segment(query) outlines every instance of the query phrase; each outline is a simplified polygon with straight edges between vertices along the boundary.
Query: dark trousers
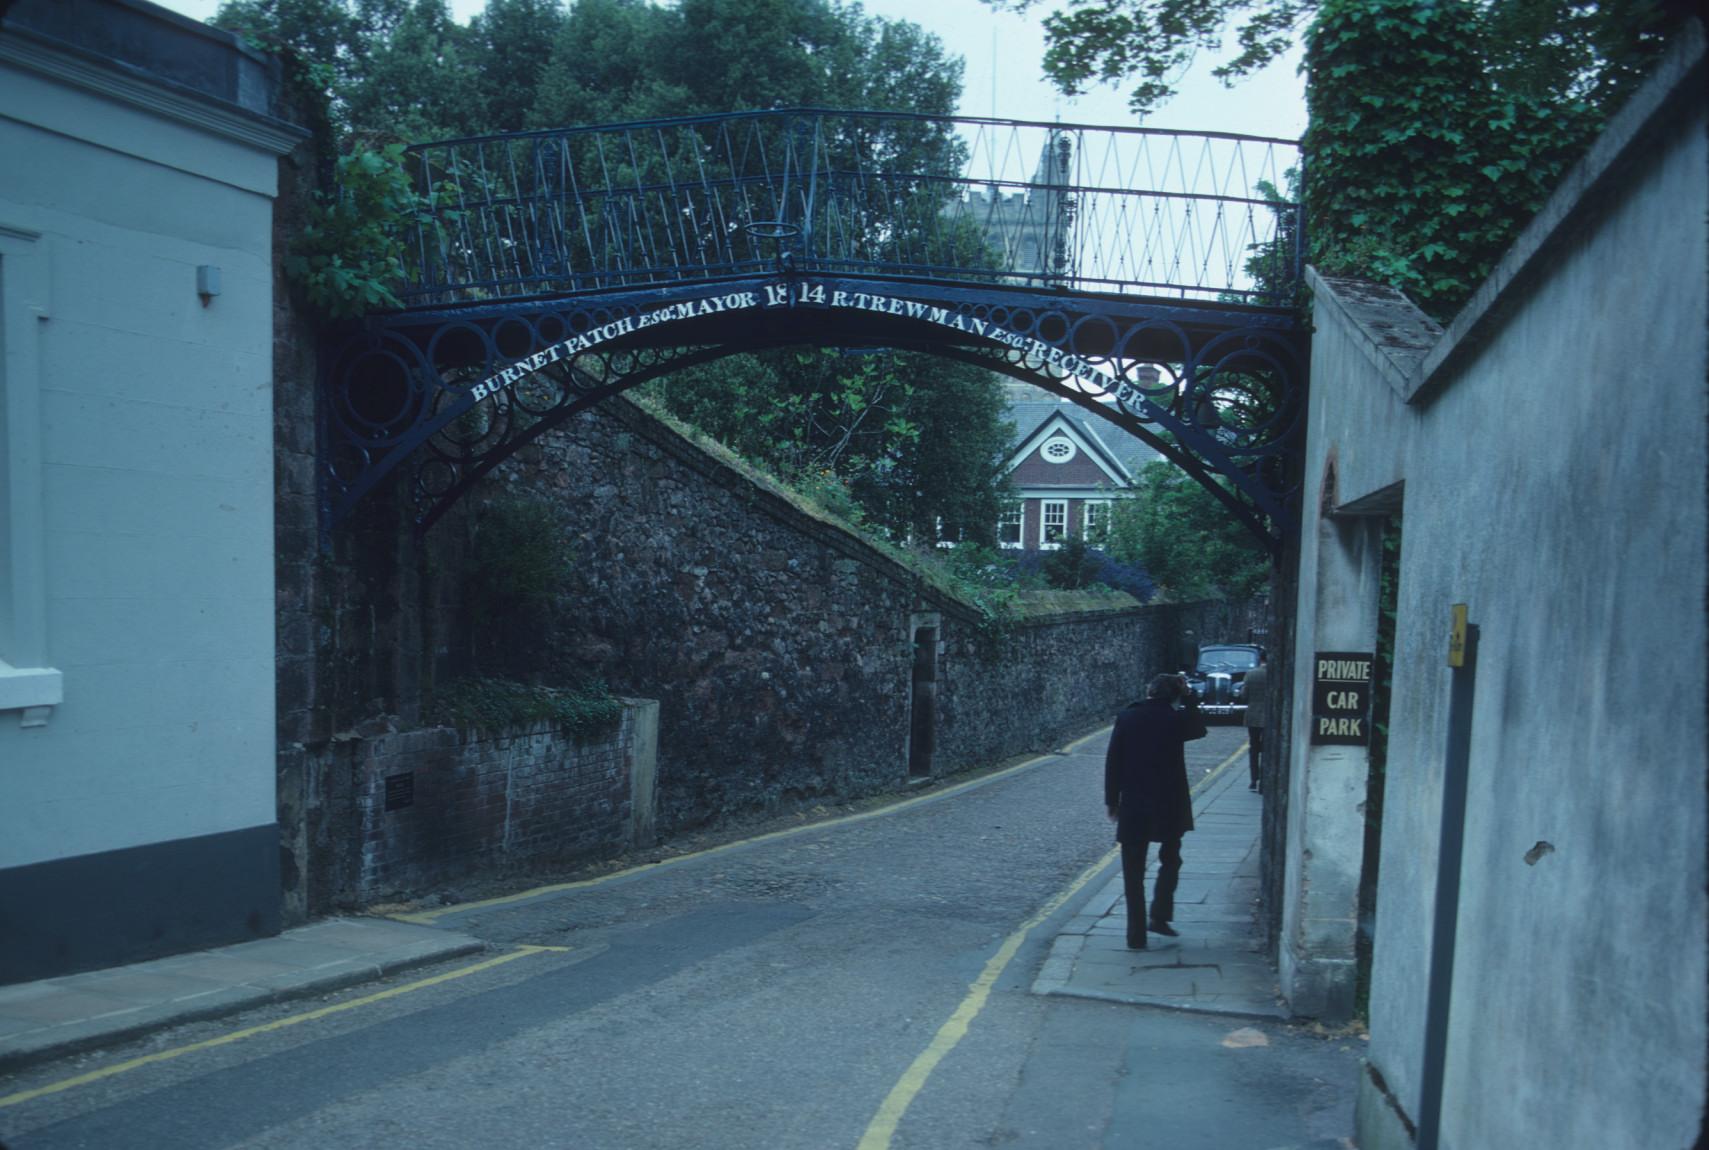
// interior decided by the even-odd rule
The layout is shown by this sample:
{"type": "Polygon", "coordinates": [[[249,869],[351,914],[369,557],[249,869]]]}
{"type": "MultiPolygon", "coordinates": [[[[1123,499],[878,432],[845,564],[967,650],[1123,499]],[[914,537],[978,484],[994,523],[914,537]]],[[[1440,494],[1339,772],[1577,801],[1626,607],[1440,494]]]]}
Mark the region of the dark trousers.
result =
{"type": "Polygon", "coordinates": [[[1160,864],[1148,916],[1144,879],[1150,843],[1143,841],[1120,844],[1124,890],[1127,906],[1128,939],[1130,943],[1144,942],[1146,921],[1170,922],[1173,918],[1174,902],[1182,862],[1180,837],[1160,843],[1159,860],[1160,864]]]}
{"type": "Polygon", "coordinates": [[[1252,789],[1257,789],[1261,786],[1260,765],[1264,728],[1260,727],[1247,727],[1249,746],[1249,784],[1252,789]]]}

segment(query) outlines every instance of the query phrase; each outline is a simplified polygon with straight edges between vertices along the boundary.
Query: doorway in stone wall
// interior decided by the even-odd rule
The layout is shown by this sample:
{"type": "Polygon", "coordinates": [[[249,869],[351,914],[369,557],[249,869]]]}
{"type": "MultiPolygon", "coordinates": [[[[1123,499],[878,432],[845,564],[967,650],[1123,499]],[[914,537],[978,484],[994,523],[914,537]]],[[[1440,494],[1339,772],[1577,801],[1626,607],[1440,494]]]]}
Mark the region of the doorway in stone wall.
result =
{"type": "Polygon", "coordinates": [[[1385,518],[1381,534],[1377,626],[1373,680],[1369,764],[1364,811],[1364,834],[1355,941],[1355,1014],[1368,1020],[1371,971],[1373,958],[1390,709],[1395,655],[1395,627],[1399,596],[1402,518],[1398,509],[1385,518]]]}
{"type": "Polygon", "coordinates": [[[911,684],[911,710],[908,768],[910,779],[923,779],[931,776],[935,745],[939,634],[939,626],[936,617],[916,622],[912,625],[913,657],[911,684]]]}

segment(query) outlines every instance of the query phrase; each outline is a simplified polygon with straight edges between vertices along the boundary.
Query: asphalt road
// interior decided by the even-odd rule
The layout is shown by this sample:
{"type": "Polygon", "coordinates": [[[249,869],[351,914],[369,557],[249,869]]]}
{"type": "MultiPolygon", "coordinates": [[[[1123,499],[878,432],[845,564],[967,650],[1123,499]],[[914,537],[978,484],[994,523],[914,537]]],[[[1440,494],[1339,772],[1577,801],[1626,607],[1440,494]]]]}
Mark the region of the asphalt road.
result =
{"type": "MultiPolygon", "coordinates": [[[[1079,749],[953,795],[927,796],[882,814],[754,842],[577,890],[446,914],[441,924],[491,941],[500,954],[520,943],[553,948],[416,989],[428,976],[468,968],[470,961],[398,977],[388,985],[414,988],[339,1014],[222,1044],[0,1111],[0,1136],[12,1150],[240,1147],[549,1147],[622,1150],[1017,1147],[1266,1150],[1346,1131],[1356,1058],[1347,1043],[1268,1025],[1265,1046],[1224,1045],[1245,1022],[1032,995],[1027,991],[1055,931],[1092,887],[1073,885],[1111,849],[1111,827],[1101,814],[1101,735],[1079,749]]],[[[145,1053],[228,1035],[325,1004],[296,1002],[35,1069],[14,1085],[25,1089],[145,1053]]],[[[1195,773],[1225,759],[1243,742],[1239,728],[1219,728],[1194,748],[1195,773]]],[[[324,1001],[374,995],[372,985],[324,1001]]]]}

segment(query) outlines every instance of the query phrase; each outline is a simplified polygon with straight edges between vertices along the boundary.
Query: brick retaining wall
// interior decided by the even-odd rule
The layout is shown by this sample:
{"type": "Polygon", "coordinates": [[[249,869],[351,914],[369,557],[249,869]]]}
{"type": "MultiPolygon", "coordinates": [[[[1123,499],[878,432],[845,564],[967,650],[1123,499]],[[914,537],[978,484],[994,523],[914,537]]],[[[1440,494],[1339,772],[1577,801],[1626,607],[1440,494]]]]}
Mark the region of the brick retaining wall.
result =
{"type": "Polygon", "coordinates": [[[299,753],[300,767],[322,780],[312,821],[333,841],[353,831],[353,840],[317,842],[322,869],[318,903],[333,906],[363,905],[487,869],[619,853],[651,833],[651,764],[638,761],[646,755],[658,709],[650,700],[629,700],[617,728],[607,735],[582,741],[544,725],[496,732],[461,732],[448,726],[347,736],[299,753]]]}

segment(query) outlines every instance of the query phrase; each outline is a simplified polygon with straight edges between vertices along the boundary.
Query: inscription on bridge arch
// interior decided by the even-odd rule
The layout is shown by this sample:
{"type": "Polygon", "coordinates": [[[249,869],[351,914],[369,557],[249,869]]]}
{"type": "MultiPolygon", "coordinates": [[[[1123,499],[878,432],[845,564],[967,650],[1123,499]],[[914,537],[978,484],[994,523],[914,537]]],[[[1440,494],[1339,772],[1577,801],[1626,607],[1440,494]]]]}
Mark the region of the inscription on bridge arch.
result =
{"type": "Polygon", "coordinates": [[[471,402],[482,402],[543,367],[593,349],[618,338],[664,324],[750,310],[769,310],[799,307],[870,312],[918,320],[986,340],[1021,353],[1031,367],[1052,369],[1100,386],[1125,405],[1148,406],[1144,396],[1110,368],[984,319],[942,306],[904,297],[835,288],[814,280],[791,280],[763,285],[760,291],[733,291],[672,303],[613,321],[548,346],[477,383],[470,391],[471,402]]]}

